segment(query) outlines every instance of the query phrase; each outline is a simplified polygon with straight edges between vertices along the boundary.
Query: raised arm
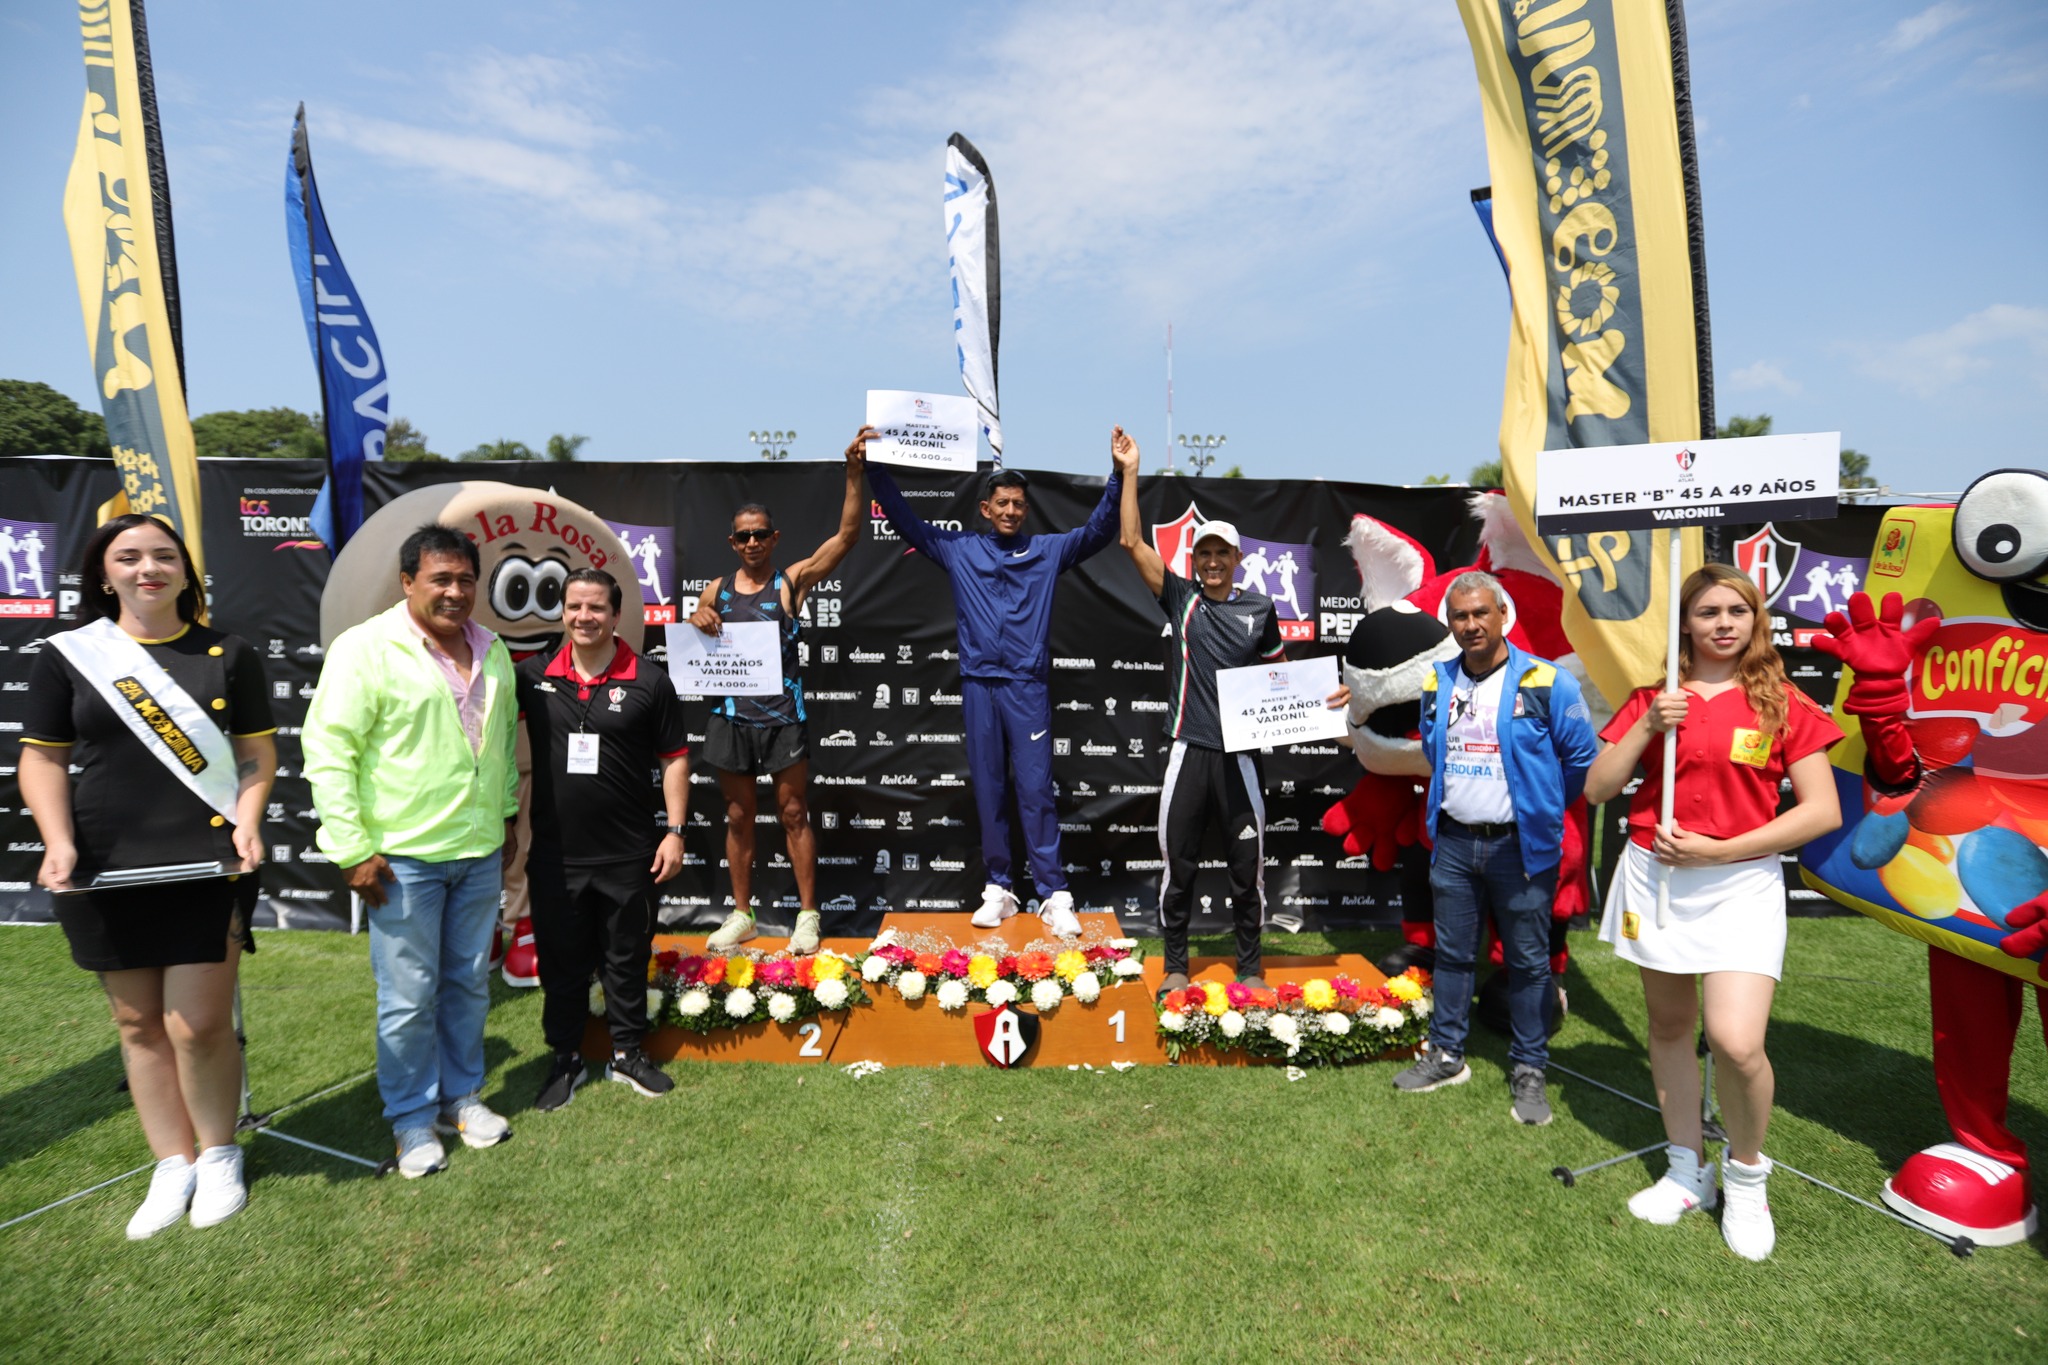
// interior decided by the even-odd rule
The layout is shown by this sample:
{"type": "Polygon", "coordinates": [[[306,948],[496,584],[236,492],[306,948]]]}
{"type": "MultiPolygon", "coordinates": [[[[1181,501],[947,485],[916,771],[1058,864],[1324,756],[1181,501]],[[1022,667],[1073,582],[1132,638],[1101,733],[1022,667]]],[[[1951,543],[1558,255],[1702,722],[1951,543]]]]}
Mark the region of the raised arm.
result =
{"type": "Polygon", "coordinates": [[[1059,567],[1062,572],[1103,549],[1117,539],[1121,516],[1124,480],[1113,453],[1112,469],[1100,500],[1083,526],[1060,537],[1059,554],[1059,567]]]}
{"type": "Polygon", "coordinates": [[[791,587],[791,610],[798,609],[807,590],[831,573],[858,542],[864,517],[863,475],[865,471],[865,442],[875,432],[871,426],[864,426],[846,449],[845,488],[840,526],[810,557],[791,566],[787,572],[791,587]]]}
{"type": "Polygon", "coordinates": [[[1139,447],[1135,440],[1117,426],[1112,430],[1111,447],[1115,470],[1121,481],[1119,502],[1120,516],[1120,542],[1132,560],[1151,595],[1157,598],[1163,590],[1165,566],[1161,557],[1144,537],[1138,504],[1137,479],[1140,457],[1139,447]]]}
{"type": "Polygon", "coordinates": [[[944,542],[957,534],[934,528],[912,510],[891,475],[884,469],[868,471],[869,485],[895,531],[914,548],[941,563],[945,554],[944,542]]]}

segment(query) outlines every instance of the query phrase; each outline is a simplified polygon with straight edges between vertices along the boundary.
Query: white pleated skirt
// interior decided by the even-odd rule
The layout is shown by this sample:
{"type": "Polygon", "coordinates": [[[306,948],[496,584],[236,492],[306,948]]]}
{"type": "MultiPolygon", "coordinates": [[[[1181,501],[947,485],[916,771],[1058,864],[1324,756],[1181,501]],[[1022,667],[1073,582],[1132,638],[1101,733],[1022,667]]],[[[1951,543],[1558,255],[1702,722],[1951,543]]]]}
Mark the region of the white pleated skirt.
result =
{"type": "Polygon", "coordinates": [[[1739,970],[1781,978],[1786,938],[1786,901],[1780,859],[1774,854],[1742,862],[1702,868],[1670,868],[1669,924],[1660,929],[1657,923],[1658,885],[1662,866],[1644,847],[1629,841],[1612,877],[1599,934],[1623,959],[1649,969],[1677,975],[1739,970]]]}

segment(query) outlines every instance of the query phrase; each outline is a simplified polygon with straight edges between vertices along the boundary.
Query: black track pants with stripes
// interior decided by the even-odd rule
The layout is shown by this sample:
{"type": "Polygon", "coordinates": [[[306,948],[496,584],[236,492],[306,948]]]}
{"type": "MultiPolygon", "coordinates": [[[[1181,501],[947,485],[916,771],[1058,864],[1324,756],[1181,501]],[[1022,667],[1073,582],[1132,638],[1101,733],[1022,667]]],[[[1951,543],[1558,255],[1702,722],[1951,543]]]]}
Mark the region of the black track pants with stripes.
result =
{"type": "Polygon", "coordinates": [[[1219,826],[1224,840],[1237,948],[1237,976],[1248,976],[1260,973],[1260,934],[1264,919],[1263,848],[1265,809],[1259,774],[1250,756],[1174,742],[1161,792],[1159,835],[1164,870],[1161,887],[1160,914],[1168,974],[1188,971],[1188,936],[1202,846],[1211,824],[1219,826]]]}

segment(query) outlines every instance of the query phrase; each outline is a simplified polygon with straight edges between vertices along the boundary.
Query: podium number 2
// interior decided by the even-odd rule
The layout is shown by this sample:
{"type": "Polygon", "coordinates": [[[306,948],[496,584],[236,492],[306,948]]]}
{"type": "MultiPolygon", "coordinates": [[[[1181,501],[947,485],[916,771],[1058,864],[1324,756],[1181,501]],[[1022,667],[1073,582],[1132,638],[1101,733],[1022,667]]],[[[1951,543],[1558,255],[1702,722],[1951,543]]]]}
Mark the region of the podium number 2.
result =
{"type": "Polygon", "coordinates": [[[800,1057],[819,1057],[824,1055],[819,1045],[822,1032],[821,1026],[815,1022],[807,1022],[800,1026],[798,1033],[804,1040],[799,1052],[800,1057]]]}
{"type": "Polygon", "coordinates": [[[1107,1020],[1114,1030],[1115,1041],[1122,1044],[1125,1040],[1125,1011],[1119,1010],[1107,1020]]]}

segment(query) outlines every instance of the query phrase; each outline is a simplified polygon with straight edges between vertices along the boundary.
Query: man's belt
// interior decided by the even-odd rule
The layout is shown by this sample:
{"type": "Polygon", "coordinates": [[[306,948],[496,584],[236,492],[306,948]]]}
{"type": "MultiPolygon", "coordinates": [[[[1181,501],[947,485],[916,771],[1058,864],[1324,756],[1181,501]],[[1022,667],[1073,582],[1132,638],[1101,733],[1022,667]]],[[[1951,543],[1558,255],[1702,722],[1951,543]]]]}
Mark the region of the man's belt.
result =
{"type": "Polygon", "coordinates": [[[1461,821],[1439,810],[1439,826],[1448,826],[1453,830],[1477,838],[1495,839],[1505,837],[1516,832],[1518,826],[1513,823],[1469,823],[1461,821]]]}

